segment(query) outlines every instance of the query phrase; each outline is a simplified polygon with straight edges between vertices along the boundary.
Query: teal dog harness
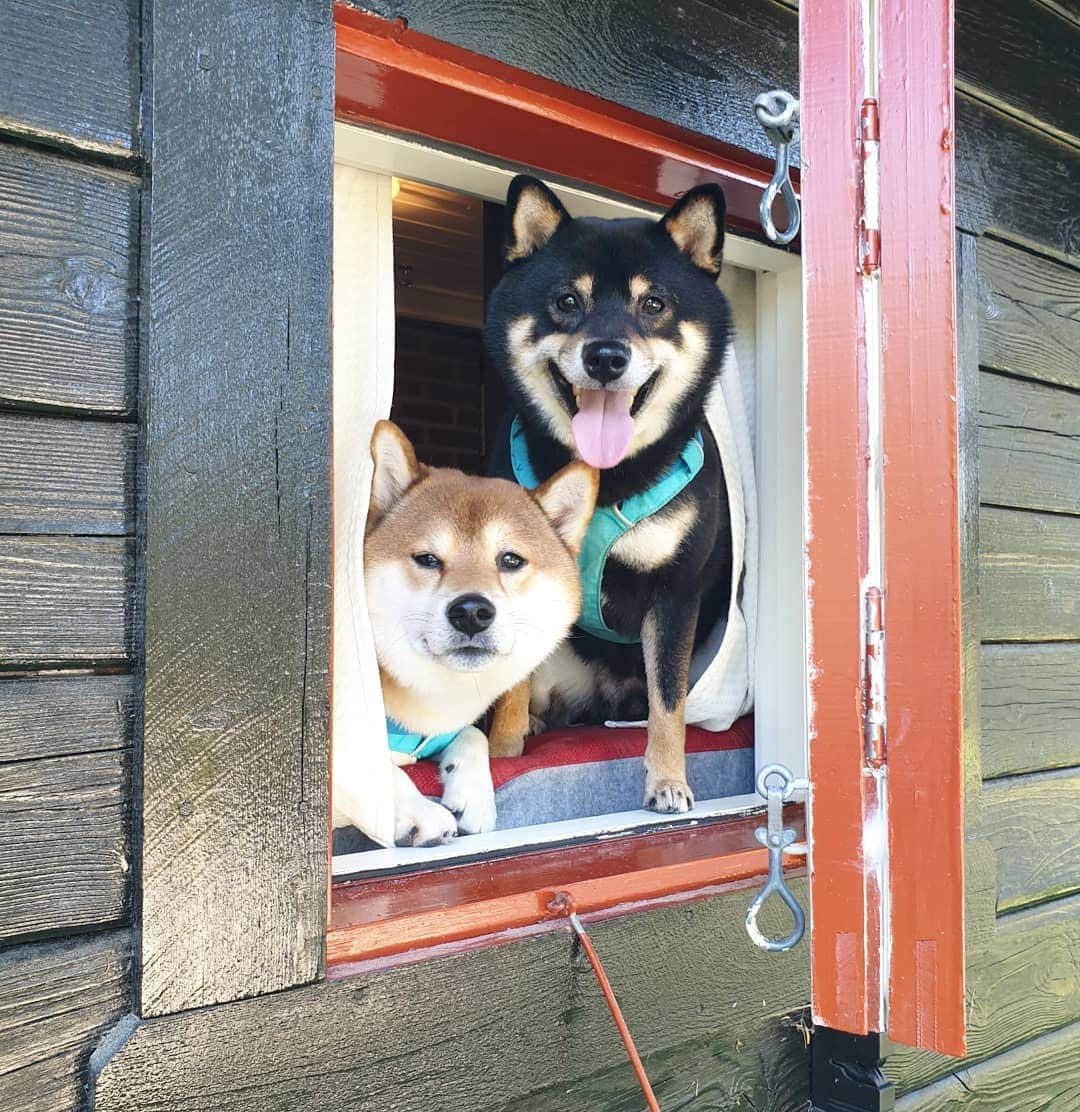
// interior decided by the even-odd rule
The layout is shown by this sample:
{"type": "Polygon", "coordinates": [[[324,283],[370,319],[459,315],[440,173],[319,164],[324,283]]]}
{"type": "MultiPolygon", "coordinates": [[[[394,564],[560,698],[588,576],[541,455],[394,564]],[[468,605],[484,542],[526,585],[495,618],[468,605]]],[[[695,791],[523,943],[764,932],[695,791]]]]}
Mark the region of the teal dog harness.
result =
{"type": "Polygon", "coordinates": [[[411,732],[391,718],[386,717],[386,727],[390,749],[395,752],[408,755],[418,760],[437,756],[451,744],[464,730],[460,730],[426,737],[420,734],[411,732]]]}
{"type": "MultiPolygon", "coordinates": [[[[608,557],[613,546],[632,526],[660,511],[682,492],[700,471],[704,461],[703,437],[698,429],[666,473],[648,490],[632,496],[617,505],[597,507],[587,530],[578,559],[582,590],[582,608],[576,625],[587,633],[610,642],[632,644],[640,642],[640,634],[626,637],[610,629],[602,617],[601,586],[608,557]]],[[[528,454],[524,428],[515,416],[510,433],[510,458],[514,476],[519,485],[531,490],[541,485],[528,454]]]]}

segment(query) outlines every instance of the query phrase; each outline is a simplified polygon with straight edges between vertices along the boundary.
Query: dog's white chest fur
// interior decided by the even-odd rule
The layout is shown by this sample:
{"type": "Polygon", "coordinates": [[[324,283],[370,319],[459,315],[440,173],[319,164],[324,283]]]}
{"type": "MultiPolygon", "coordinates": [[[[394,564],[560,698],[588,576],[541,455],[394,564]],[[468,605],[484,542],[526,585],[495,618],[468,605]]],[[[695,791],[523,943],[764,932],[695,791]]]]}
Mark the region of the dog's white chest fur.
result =
{"type": "Polygon", "coordinates": [[[697,511],[693,502],[637,522],[612,545],[611,554],[621,563],[637,571],[648,572],[670,563],[682,542],[696,521],[697,511]]]}

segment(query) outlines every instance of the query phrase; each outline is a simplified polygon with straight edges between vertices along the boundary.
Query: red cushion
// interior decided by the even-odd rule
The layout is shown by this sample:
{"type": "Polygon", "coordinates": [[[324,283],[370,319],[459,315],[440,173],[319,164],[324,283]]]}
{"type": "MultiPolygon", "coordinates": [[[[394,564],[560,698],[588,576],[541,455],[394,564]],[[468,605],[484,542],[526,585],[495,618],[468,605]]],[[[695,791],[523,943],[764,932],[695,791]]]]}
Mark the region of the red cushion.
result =
{"type": "MultiPolygon", "coordinates": [[[[496,789],[522,774],[547,768],[644,756],[647,734],[643,727],[612,728],[588,726],[570,728],[537,735],[526,740],[524,752],[520,757],[493,758],[490,763],[494,785],[496,789]]],[[[728,731],[712,732],[696,727],[687,727],[685,748],[688,753],[707,752],[754,748],[753,716],[749,715],[737,720],[728,731]]],[[[422,794],[433,798],[442,795],[436,760],[423,760],[404,768],[422,794]]]]}

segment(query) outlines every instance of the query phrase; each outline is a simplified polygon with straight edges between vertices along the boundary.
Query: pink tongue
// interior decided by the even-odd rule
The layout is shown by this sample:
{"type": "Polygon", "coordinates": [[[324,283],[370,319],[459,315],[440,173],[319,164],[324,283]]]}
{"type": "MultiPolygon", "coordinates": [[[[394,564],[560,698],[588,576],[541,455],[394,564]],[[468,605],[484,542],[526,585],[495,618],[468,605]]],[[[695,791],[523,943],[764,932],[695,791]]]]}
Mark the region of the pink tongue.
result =
{"type": "Polygon", "coordinates": [[[581,389],[579,396],[579,409],[572,421],[572,431],[579,454],[586,463],[597,468],[613,468],[624,458],[633,434],[633,420],[629,412],[632,395],[630,391],[612,391],[581,389]]]}

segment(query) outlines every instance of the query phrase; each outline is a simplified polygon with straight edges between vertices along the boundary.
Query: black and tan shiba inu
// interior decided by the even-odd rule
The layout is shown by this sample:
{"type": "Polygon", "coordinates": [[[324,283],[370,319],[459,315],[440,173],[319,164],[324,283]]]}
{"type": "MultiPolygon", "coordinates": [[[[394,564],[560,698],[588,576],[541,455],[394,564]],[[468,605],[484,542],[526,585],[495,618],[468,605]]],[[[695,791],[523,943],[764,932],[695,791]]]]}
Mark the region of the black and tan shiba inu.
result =
{"type": "MultiPolygon", "coordinates": [[[[705,408],[730,340],[730,312],[717,284],[724,237],[724,196],[719,186],[703,185],[685,194],[660,220],[572,218],[552,191],[535,178],[517,177],[507,196],[506,271],[490,297],[485,328],[486,345],[507,386],[515,418],[492,470],[533,486],[577,457],[600,469],[598,508],[582,553],[583,611],[568,642],[532,678],[531,709],[546,726],[649,717],[644,805],[660,812],[682,812],[694,805],[685,774],[685,704],[692,651],[727,613],[731,591],[732,553],[727,492],[718,449],[705,421],[705,408]]],[[[518,752],[522,738],[493,732],[492,742],[497,752],[518,752]]]]}
{"type": "MultiPolygon", "coordinates": [[[[423,757],[438,758],[444,790],[441,806],[422,797],[400,767],[395,769],[395,839],[398,845],[434,844],[455,835],[493,829],[496,816],[486,736],[473,725],[498,699],[528,676],[564,639],[580,607],[580,585],[575,558],[596,501],[597,474],[582,462],[566,466],[531,494],[505,480],[470,477],[456,470],[428,468],[418,463],[412,445],[396,425],[381,420],[372,437],[374,473],[364,547],[365,590],[378,661],[392,754],[398,765],[423,757]]],[[[493,729],[503,733],[522,709],[512,698],[495,707],[493,729]]]]}

